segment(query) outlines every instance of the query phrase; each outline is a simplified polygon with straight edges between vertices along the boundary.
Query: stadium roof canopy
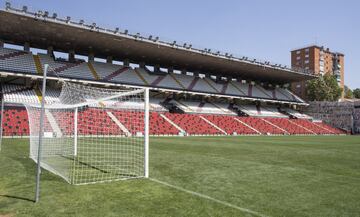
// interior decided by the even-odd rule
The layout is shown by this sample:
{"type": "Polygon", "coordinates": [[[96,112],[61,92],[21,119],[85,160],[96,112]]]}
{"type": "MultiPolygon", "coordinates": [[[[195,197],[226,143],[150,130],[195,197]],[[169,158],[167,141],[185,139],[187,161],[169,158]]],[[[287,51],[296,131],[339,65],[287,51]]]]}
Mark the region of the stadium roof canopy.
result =
{"type": "Polygon", "coordinates": [[[66,52],[73,50],[78,54],[87,56],[91,51],[96,57],[105,58],[112,56],[114,60],[121,60],[128,59],[132,62],[137,63],[144,62],[148,65],[158,65],[165,68],[172,68],[178,70],[185,70],[193,72],[206,73],[213,75],[237,78],[248,80],[271,82],[280,84],[311,79],[315,77],[313,74],[302,70],[297,70],[284,66],[267,62],[262,62],[244,57],[238,58],[228,54],[214,53],[208,50],[203,50],[194,48],[188,45],[179,45],[174,42],[166,42],[162,41],[157,37],[144,37],[138,34],[130,34],[126,31],[122,32],[117,29],[113,30],[105,29],[96,26],[96,24],[88,25],[81,22],[74,22],[68,17],[64,19],[58,18],[56,14],[51,15],[47,12],[40,11],[35,13],[29,12],[25,9],[14,9],[7,5],[6,9],[0,9],[0,40],[6,43],[22,45],[28,43],[33,47],[42,49],[46,49],[51,46],[57,51],[66,52]]]}

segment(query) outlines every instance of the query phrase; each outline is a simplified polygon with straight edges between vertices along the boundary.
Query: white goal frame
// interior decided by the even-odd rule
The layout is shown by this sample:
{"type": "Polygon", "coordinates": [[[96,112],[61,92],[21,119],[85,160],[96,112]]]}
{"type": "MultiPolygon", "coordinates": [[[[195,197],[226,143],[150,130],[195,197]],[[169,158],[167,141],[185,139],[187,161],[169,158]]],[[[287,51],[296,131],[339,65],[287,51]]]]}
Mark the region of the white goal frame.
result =
{"type": "MultiPolygon", "coordinates": [[[[143,149],[143,160],[144,158],[143,167],[143,175],[135,177],[134,178],[149,178],[149,90],[150,89],[146,88],[123,92],[113,95],[96,99],[89,100],[85,102],[81,103],[73,104],[61,104],[59,108],[59,104],[52,104],[46,105],[46,78],[49,66],[44,64],[44,70],[42,88],[42,98],[41,105],[37,104],[26,104],[29,116],[30,116],[29,108],[32,108],[40,110],[40,122],[38,132],[39,132],[38,137],[37,156],[33,156],[30,150],[30,156],[37,164],[36,183],[35,202],[38,202],[40,194],[41,168],[46,169],[64,178],[65,180],[65,177],[53,170],[45,163],[42,163],[43,147],[44,133],[45,123],[45,110],[58,109],[69,109],[74,110],[74,138],[75,138],[73,142],[74,146],[74,156],[76,157],[78,149],[78,134],[77,136],[78,128],[77,118],[78,112],[78,108],[85,107],[97,103],[101,103],[105,101],[128,96],[136,94],[143,94],[144,108],[144,117],[143,124],[144,122],[143,149]]],[[[104,181],[97,181],[95,182],[79,183],[81,184],[98,183],[104,181]]],[[[119,180],[123,180],[123,178],[119,179],[107,180],[105,182],[119,180]]]]}

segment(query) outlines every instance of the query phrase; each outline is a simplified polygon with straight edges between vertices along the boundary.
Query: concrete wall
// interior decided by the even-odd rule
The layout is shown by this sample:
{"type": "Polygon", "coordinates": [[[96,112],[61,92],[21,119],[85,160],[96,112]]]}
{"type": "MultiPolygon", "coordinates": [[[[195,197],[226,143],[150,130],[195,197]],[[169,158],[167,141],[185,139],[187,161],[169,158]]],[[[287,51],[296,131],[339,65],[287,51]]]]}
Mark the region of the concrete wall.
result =
{"type": "Polygon", "coordinates": [[[317,119],[323,120],[326,123],[332,126],[343,129],[349,132],[360,133],[360,102],[355,102],[357,103],[351,102],[310,102],[308,107],[303,108],[303,112],[317,119]]]}

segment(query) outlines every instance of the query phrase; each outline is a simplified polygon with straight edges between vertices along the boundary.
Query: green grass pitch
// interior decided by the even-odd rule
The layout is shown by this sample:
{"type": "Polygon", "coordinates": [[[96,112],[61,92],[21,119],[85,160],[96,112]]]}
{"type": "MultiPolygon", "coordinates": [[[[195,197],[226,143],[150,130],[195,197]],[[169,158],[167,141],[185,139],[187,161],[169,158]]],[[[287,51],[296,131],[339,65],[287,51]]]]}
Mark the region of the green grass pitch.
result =
{"type": "Polygon", "coordinates": [[[43,170],[41,186],[41,196],[39,204],[33,203],[35,180],[35,164],[28,157],[29,146],[28,139],[4,139],[0,156],[0,216],[107,216],[256,216],[256,213],[267,216],[360,216],[360,137],[350,136],[316,136],[242,137],[176,137],[150,138],[150,177],[172,185],[216,199],[216,201],[173,188],[148,179],[137,179],[98,184],[77,186],[67,184],[62,178],[43,170]],[[252,214],[245,210],[257,212],[252,214]],[[244,210],[233,208],[238,206],[244,210]]]}

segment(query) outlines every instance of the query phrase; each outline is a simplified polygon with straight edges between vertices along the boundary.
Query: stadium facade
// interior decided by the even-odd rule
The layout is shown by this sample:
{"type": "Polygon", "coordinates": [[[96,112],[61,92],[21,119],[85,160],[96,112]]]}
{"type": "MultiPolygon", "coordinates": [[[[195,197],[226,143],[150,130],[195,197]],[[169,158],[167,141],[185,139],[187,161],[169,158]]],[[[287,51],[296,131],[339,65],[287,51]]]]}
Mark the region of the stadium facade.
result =
{"type": "MultiPolygon", "coordinates": [[[[47,101],[57,101],[59,97],[59,80],[63,80],[95,86],[119,89],[129,89],[139,87],[150,88],[150,135],[241,135],[245,134],[262,135],[297,135],[346,134],[343,130],[332,127],[303,113],[299,112],[299,108],[309,105],[304,100],[289,90],[291,82],[302,82],[317,77],[311,70],[298,67],[291,67],[246,57],[236,57],[228,53],[196,48],[188,43],[180,44],[175,41],[171,42],[163,41],[158,37],[130,33],[126,30],[108,29],[97,26],[96,23],[88,24],[81,20],[75,23],[70,17],[59,18],[56,13],[52,14],[46,11],[29,12],[26,7],[19,9],[13,8],[7,3],[5,9],[0,10],[0,18],[2,22],[0,29],[0,70],[2,90],[2,100],[6,105],[3,111],[3,131],[5,136],[27,136],[29,132],[27,113],[20,103],[29,102],[37,103],[43,99],[39,90],[45,63],[50,67],[47,101]],[[67,59],[57,57],[56,52],[68,53],[67,59]],[[45,50],[43,53],[32,53],[32,48],[45,50]],[[77,58],[77,55],[88,56],[87,61],[77,58]],[[9,45],[21,46],[22,50],[10,48],[9,45]],[[107,61],[94,61],[101,58],[107,61]]],[[[132,125],[122,114],[107,116],[101,117],[114,128],[118,125],[119,130],[132,131],[126,127],[132,125]]],[[[62,123],[53,122],[47,131],[56,131],[62,123]]],[[[49,113],[47,119],[52,119],[49,113]]]]}

